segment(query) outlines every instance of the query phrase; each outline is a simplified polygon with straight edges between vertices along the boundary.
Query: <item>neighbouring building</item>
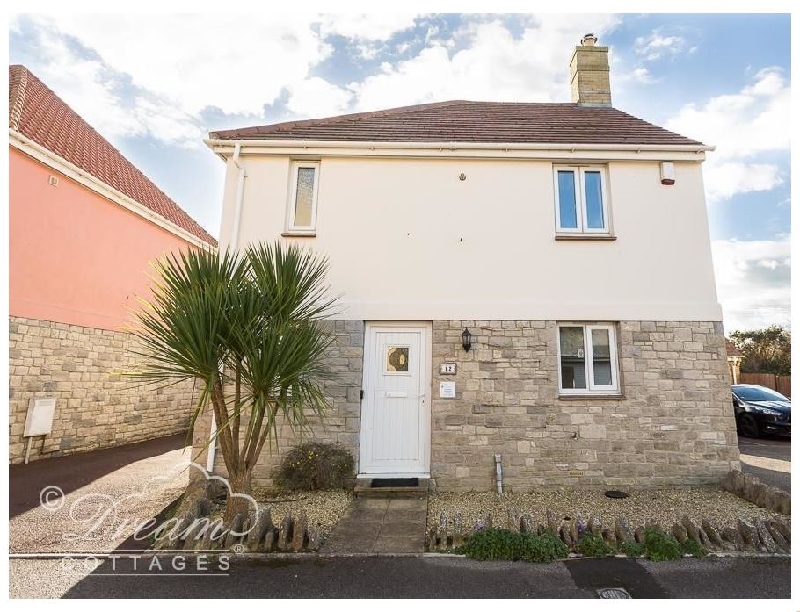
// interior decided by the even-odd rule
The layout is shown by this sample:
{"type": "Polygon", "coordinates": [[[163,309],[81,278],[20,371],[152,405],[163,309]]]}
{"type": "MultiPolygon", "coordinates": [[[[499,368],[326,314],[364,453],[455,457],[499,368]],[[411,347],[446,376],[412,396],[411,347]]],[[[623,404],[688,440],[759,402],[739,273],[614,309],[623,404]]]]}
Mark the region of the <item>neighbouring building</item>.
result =
{"type": "Polygon", "coordinates": [[[33,400],[56,400],[50,435],[31,438],[30,460],[138,441],[186,430],[191,408],[198,395],[191,384],[159,389],[147,388],[118,374],[132,368],[131,337],[124,329],[131,324],[130,309],[137,308],[136,296],[148,296],[150,263],[166,253],[189,248],[216,248],[216,241],[118,151],[21,64],[9,67],[9,375],[10,463],[19,463],[25,458],[25,417],[33,400]]]}
{"type": "MultiPolygon", "coordinates": [[[[254,242],[280,240],[306,245],[329,257],[332,294],[341,295],[339,315],[329,323],[337,338],[328,363],[339,378],[325,387],[334,404],[326,425],[313,428],[317,439],[339,442],[354,452],[360,478],[413,477],[433,479],[438,490],[493,490],[496,453],[501,456],[506,490],[525,491],[538,487],[644,487],[713,483],[739,464],[721,311],[716,294],[701,165],[710,147],[612,108],[607,49],[588,34],[571,56],[572,102],[556,104],[452,101],[210,133],[206,144],[227,163],[220,248],[237,249],[254,242]]],[[[254,476],[257,484],[267,484],[279,456],[265,453],[254,476]]],[[[198,448],[208,439],[210,416],[195,431],[198,448]]],[[[281,431],[281,452],[294,442],[288,431],[281,431]]],[[[219,453],[214,468],[225,471],[219,453]]]]}
{"type": "Polygon", "coordinates": [[[741,363],[743,358],[742,352],[738,349],[733,341],[726,340],[726,350],[727,360],[731,384],[739,384],[740,380],[741,363]]]}

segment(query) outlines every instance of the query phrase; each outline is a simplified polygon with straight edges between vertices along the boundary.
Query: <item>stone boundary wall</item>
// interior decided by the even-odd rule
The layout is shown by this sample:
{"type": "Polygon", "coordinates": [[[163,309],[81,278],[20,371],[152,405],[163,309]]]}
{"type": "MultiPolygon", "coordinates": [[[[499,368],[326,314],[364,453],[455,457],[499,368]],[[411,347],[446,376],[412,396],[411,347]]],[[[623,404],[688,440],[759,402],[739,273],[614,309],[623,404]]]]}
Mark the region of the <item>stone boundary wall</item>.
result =
{"type": "Polygon", "coordinates": [[[23,463],[26,440],[23,436],[25,420],[30,400],[34,398],[56,398],[56,406],[52,434],[46,437],[35,437],[31,443],[30,459],[35,460],[131,443],[186,431],[192,410],[199,394],[190,382],[158,388],[118,374],[133,369],[136,357],[129,351],[136,340],[128,333],[33,319],[9,317],[9,447],[10,463],[23,463]]]}
{"type": "Polygon", "coordinates": [[[625,321],[616,324],[622,398],[558,398],[557,321],[490,321],[456,320],[433,322],[432,476],[439,491],[495,490],[494,453],[502,454],[505,491],[525,492],[544,487],[623,487],[656,488],[674,485],[718,484],[729,470],[739,468],[737,437],[732,407],[722,324],[713,322],[625,321]],[[456,399],[439,399],[437,391],[440,380],[456,381],[456,399]],[[468,353],[461,348],[461,333],[466,326],[473,335],[472,348],[468,353]],[[439,363],[457,362],[456,376],[439,375],[439,363]]]}

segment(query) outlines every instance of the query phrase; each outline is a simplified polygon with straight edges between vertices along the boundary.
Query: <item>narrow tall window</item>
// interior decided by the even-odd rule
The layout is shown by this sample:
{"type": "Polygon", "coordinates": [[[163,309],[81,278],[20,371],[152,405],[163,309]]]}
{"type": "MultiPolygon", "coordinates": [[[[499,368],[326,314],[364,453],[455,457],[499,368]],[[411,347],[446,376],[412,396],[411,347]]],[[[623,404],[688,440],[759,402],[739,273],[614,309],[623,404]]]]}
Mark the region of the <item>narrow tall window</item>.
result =
{"type": "Polygon", "coordinates": [[[597,167],[568,166],[570,167],[556,167],[556,200],[557,232],[574,234],[587,233],[601,234],[610,232],[608,220],[608,207],[605,183],[605,169],[597,167]]]}
{"type": "Polygon", "coordinates": [[[559,335],[559,390],[561,394],[602,393],[619,393],[617,356],[613,325],[593,325],[563,324],[558,327],[559,335]]]}
{"type": "Polygon", "coordinates": [[[320,162],[294,162],[292,166],[289,207],[287,228],[289,232],[314,232],[316,228],[316,213],[320,162]]]}

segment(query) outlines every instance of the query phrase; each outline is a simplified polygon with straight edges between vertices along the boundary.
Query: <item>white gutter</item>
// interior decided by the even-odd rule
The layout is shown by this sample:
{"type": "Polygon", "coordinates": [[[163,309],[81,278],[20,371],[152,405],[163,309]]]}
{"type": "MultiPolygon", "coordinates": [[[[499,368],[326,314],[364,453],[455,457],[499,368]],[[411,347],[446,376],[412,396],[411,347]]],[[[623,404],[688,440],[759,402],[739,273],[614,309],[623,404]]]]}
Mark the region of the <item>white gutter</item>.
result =
{"type": "Polygon", "coordinates": [[[246,176],[247,176],[245,167],[239,161],[241,149],[241,142],[237,141],[235,145],[232,161],[239,171],[235,203],[233,226],[231,230],[230,240],[227,248],[233,251],[237,249],[238,245],[239,231],[242,206],[243,206],[244,185],[246,176]]]}
{"type": "MultiPolygon", "coordinates": [[[[248,139],[234,141],[238,148],[244,141],[248,147],[263,148],[279,148],[283,147],[324,149],[329,148],[352,149],[417,149],[447,151],[464,150],[531,151],[538,150],[579,151],[590,150],[633,151],[692,152],[699,153],[716,150],[714,146],[704,145],[605,144],[521,143],[450,142],[388,141],[344,141],[281,139],[248,139]]],[[[233,140],[208,138],[203,141],[209,148],[233,146],[233,140]]]]}
{"type": "Polygon", "coordinates": [[[48,166],[54,170],[97,193],[101,196],[121,206],[190,243],[201,248],[210,250],[214,247],[143,205],[87,172],[13,129],[9,127],[9,144],[25,154],[48,166]]]}

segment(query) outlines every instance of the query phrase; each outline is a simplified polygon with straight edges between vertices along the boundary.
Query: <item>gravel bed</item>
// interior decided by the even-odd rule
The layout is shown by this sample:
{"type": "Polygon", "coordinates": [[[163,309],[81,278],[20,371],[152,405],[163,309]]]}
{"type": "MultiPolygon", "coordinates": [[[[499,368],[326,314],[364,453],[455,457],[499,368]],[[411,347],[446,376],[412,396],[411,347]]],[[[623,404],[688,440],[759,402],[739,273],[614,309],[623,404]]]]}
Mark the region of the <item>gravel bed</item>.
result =
{"type": "Polygon", "coordinates": [[[280,493],[266,490],[258,490],[254,492],[254,497],[262,504],[270,507],[273,523],[278,525],[290,510],[293,516],[297,516],[304,510],[308,518],[309,525],[317,526],[323,537],[327,537],[335,525],[344,515],[353,500],[353,493],[342,490],[306,492],[280,493]]]}
{"type": "Polygon", "coordinates": [[[777,517],[789,521],[788,517],[768,511],[729,493],[716,488],[687,487],[629,492],[630,496],[624,500],[607,498],[602,491],[552,490],[527,493],[511,493],[500,495],[490,492],[450,493],[437,493],[429,496],[427,523],[429,528],[439,524],[440,512],[446,511],[451,527],[454,511],[460,510],[465,528],[473,529],[478,521],[491,512],[494,527],[507,527],[507,508],[516,508],[519,514],[530,513],[535,522],[546,524],[546,510],[551,509],[559,519],[574,518],[579,512],[585,520],[592,516],[599,516],[604,524],[611,524],[619,516],[626,516],[633,527],[653,521],[668,529],[685,515],[698,523],[703,519],[714,521],[721,527],[735,526],[737,518],[760,518],[777,517]]]}

